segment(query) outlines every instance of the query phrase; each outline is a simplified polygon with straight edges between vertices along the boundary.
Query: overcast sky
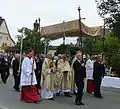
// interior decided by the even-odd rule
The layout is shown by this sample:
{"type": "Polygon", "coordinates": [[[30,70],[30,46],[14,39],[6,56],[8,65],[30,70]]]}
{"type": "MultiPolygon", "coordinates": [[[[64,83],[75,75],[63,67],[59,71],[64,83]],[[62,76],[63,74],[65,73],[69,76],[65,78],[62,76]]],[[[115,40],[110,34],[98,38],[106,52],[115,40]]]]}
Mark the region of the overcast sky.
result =
{"type": "MultiPolygon", "coordinates": [[[[11,34],[12,38],[15,39],[15,35],[17,35],[17,29],[19,29],[23,27],[33,28],[33,25],[34,21],[40,17],[41,19],[41,26],[44,26],[59,23],[63,22],[63,20],[67,21],[72,20],[74,20],[78,18],[78,13],[77,9],[79,4],[81,8],[81,16],[86,18],[83,22],[88,26],[96,26],[104,24],[102,20],[97,13],[96,5],[95,0],[0,0],[0,16],[1,16],[6,19],[7,24],[11,34]]],[[[57,41],[52,42],[52,44],[56,45],[57,44],[61,44],[63,40],[59,40],[57,41]]],[[[68,43],[73,42],[75,42],[76,39],[71,40],[69,37],[66,42],[68,43]]]]}

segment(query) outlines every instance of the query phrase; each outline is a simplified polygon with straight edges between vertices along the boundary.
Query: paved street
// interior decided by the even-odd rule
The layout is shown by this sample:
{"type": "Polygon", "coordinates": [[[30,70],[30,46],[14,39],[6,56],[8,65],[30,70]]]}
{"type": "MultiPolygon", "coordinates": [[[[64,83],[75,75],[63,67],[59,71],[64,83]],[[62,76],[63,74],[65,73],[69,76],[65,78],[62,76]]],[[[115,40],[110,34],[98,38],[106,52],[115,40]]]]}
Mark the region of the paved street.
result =
{"type": "Polygon", "coordinates": [[[0,83],[0,106],[5,107],[5,109],[120,109],[120,91],[117,89],[110,89],[106,88],[101,92],[103,92],[104,100],[95,98],[93,96],[85,93],[83,99],[85,106],[78,106],[74,105],[74,97],[72,98],[67,98],[63,96],[57,97],[56,96],[55,101],[49,101],[45,100],[43,101],[39,104],[32,104],[28,103],[20,102],[20,94],[19,92],[15,92],[12,88],[12,76],[10,76],[10,77],[7,84],[6,85],[1,82],[0,83]]]}

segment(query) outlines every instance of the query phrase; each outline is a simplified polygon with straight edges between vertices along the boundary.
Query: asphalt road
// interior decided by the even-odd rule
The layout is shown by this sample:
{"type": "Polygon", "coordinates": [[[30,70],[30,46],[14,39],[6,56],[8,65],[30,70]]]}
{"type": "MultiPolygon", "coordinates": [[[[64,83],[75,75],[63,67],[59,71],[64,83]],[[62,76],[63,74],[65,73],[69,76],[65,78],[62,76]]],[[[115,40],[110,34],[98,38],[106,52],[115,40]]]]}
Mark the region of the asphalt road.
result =
{"type": "Polygon", "coordinates": [[[4,83],[0,82],[0,107],[3,107],[1,109],[120,109],[120,90],[118,89],[105,88],[102,91],[104,98],[102,99],[98,99],[93,97],[93,95],[90,95],[84,92],[83,101],[85,104],[85,106],[78,106],[74,105],[74,100],[75,96],[74,96],[71,98],[64,97],[64,96],[57,97],[56,96],[54,101],[50,101],[46,100],[43,101],[39,104],[32,104],[28,103],[20,102],[20,93],[13,90],[12,87],[13,78],[11,75],[8,80],[7,84],[2,84],[4,83]]]}

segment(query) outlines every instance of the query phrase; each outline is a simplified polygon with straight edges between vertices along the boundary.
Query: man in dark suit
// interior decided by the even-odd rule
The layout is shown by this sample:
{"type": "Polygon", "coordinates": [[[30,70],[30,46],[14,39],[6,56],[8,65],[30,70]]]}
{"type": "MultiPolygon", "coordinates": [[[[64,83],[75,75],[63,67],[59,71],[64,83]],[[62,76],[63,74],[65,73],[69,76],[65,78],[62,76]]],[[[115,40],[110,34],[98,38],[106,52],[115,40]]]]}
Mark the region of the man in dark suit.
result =
{"type": "Polygon", "coordinates": [[[5,58],[4,54],[3,53],[0,59],[0,62],[1,66],[0,64],[1,68],[1,78],[4,84],[6,84],[6,81],[8,77],[8,76],[7,74],[6,76],[6,71],[8,75],[9,72],[9,69],[7,61],[5,58]]]}
{"type": "Polygon", "coordinates": [[[100,91],[101,83],[103,76],[104,78],[105,71],[104,64],[101,63],[101,58],[100,57],[96,57],[94,64],[93,76],[95,87],[94,92],[94,96],[98,98],[103,98],[100,91]]]}
{"type": "Polygon", "coordinates": [[[19,87],[20,81],[19,68],[19,63],[20,55],[18,54],[15,55],[15,60],[13,60],[13,66],[12,64],[13,68],[13,72],[14,80],[14,84],[13,88],[17,91],[19,92],[19,87]]]}
{"type": "Polygon", "coordinates": [[[4,64],[5,70],[4,69],[5,74],[5,78],[4,82],[6,83],[8,78],[10,74],[9,68],[10,69],[8,58],[8,55],[6,54],[4,54],[5,66],[4,64]]]}
{"type": "Polygon", "coordinates": [[[85,69],[84,71],[84,66],[82,62],[82,53],[77,53],[76,58],[77,58],[75,62],[73,63],[73,67],[75,75],[75,83],[77,87],[77,92],[75,101],[76,105],[84,105],[84,103],[82,103],[82,99],[84,86],[84,81],[85,71],[84,73],[85,69]]]}
{"type": "MultiPolygon", "coordinates": [[[[4,61],[3,55],[4,54],[0,53],[0,72],[1,74],[2,75],[3,70],[3,59],[4,61]]],[[[1,78],[2,78],[2,76],[1,75],[1,78]]]]}

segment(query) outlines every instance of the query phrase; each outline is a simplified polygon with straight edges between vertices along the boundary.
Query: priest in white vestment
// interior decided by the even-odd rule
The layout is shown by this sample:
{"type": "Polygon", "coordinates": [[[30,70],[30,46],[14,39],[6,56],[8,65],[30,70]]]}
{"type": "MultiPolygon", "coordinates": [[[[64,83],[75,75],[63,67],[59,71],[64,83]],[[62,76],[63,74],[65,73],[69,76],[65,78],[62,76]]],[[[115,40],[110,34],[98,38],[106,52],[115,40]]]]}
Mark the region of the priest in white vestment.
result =
{"type": "Polygon", "coordinates": [[[94,64],[93,55],[90,54],[90,58],[86,63],[86,72],[87,86],[87,92],[89,93],[93,93],[94,91],[94,87],[93,74],[93,68],[94,64]]]}
{"type": "Polygon", "coordinates": [[[62,59],[58,61],[57,71],[55,75],[55,81],[56,79],[55,85],[57,90],[57,94],[59,97],[60,93],[60,92],[64,92],[64,95],[68,97],[71,97],[70,92],[71,92],[71,88],[72,84],[71,86],[72,79],[71,68],[66,56],[64,54],[62,58],[62,59]]]}
{"type": "Polygon", "coordinates": [[[52,55],[53,54],[49,53],[47,55],[47,59],[46,57],[43,63],[42,68],[41,83],[42,88],[41,91],[41,96],[43,99],[54,100],[54,74],[55,70],[54,61],[52,59],[52,55]]]}
{"type": "Polygon", "coordinates": [[[35,61],[33,63],[33,58],[32,58],[34,54],[34,51],[33,50],[29,50],[28,53],[28,54],[24,59],[22,63],[21,74],[21,79],[20,83],[21,87],[21,101],[23,101],[31,103],[36,103],[40,101],[38,96],[37,89],[35,85],[37,84],[35,73],[36,66],[35,61]]]}

